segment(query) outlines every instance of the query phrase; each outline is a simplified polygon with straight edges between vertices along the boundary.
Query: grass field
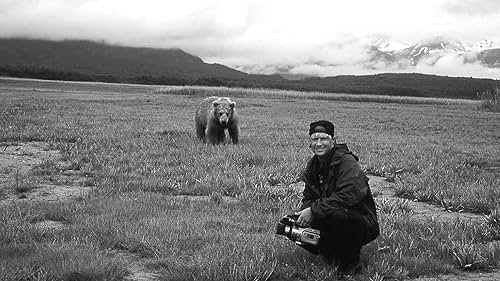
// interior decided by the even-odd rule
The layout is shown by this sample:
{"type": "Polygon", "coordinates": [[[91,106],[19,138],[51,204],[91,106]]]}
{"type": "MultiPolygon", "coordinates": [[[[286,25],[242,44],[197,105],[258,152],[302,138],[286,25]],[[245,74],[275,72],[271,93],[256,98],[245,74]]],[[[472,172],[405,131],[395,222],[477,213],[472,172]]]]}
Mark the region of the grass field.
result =
{"type": "MultiPolygon", "coordinates": [[[[309,122],[327,118],[335,123],[339,141],[344,142],[359,156],[361,165],[367,172],[394,180],[397,194],[405,198],[439,204],[450,211],[473,212],[486,215],[484,223],[422,221],[412,220],[410,211],[400,206],[378,206],[382,235],[363,249],[362,260],[367,269],[353,280],[394,280],[470,270],[487,271],[500,266],[500,114],[479,109],[477,103],[471,101],[407,98],[365,97],[337,94],[193,87],[162,87],[130,85],[52,82],[0,79],[0,142],[47,142],[62,153],[64,160],[91,177],[95,192],[72,202],[47,202],[0,205],[0,280],[121,280],[130,273],[130,261],[115,253],[120,252],[136,256],[147,270],[156,272],[159,280],[335,280],[335,269],[327,266],[317,257],[274,235],[276,223],[282,215],[293,212],[301,197],[284,189],[280,193],[270,186],[294,183],[311,154],[308,148],[307,131],[309,122]],[[194,112],[197,104],[208,95],[228,96],[235,100],[241,123],[240,145],[206,146],[195,139],[194,112]],[[65,229],[41,230],[33,226],[33,222],[47,219],[65,222],[65,229]],[[182,199],[172,195],[208,195],[208,201],[182,199]],[[224,203],[222,196],[236,197],[238,202],[224,203]]],[[[62,167],[43,162],[44,173],[30,173],[23,175],[25,181],[35,182],[44,175],[61,172],[62,167]]]]}

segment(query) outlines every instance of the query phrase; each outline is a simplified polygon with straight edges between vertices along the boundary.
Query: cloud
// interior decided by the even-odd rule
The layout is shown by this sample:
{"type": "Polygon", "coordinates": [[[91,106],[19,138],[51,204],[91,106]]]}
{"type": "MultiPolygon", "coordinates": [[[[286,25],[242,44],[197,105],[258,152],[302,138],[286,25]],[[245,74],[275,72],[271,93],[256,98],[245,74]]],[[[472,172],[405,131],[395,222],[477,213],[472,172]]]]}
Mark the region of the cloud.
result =
{"type": "Polygon", "coordinates": [[[449,11],[450,13],[459,15],[474,16],[479,16],[496,15],[500,14],[500,1],[496,0],[454,0],[448,2],[444,4],[445,9],[449,11]]]}
{"type": "Polygon", "coordinates": [[[424,60],[418,63],[415,67],[415,72],[425,73],[438,75],[483,78],[500,79],[500,68],[496,68],[488,67],[480,63],[480,61],[474,56],[478,54],[471,53],[466,55],[454,54],[449,54],[444,56],[432,63],[424,60]]]}
{"type": "Polygon", "coordinates": [[[402,59],[394,62],[390,62],[381,59],[377,60],[372,60],[367,49],[366,56],[355,56],[353,60],[348,60],[340,61],[336,64],[332,64],[314,60],[304,61],[299,61],[293,64],[275,65],[249,65],[239,67],[240,70],[251,73],[264,73],[268,74],[279,73],[285,73],[301,75],[323,76],[321,77],[340,75],[366,75],[387,72],[412,73],[422,73],[446,76],[500,79],[500,68],[488,67],[480,63],[479,56],[479,52],[463,53],[454,53],[444,54],[437,56],[424,57],[414,66],[411,61],[402,59]]]}
{"type": "Polygon", "coordinates": [[[231,9],[233,17],[228,16],[229,12],[221,6],[216,9],[208,2],[201,2],[189,0],[178,1],[173,6],[171,1],[144,0],[140,2],[111,0],[100,1],[94,0],[82,0],[64,1],[60,0],[44,1],[21,0],[17,2],[11,1],[11,5],[3,4],[3,9],[0,32],[0,36],[30,36],[47,37],[56,39],[81,38],[103,40],[130,45],[152,45],[170,47],[179,42],[195,41],[212,36],[228,36],[244,26],[245,22],[237,22],[234,15],[238,15],[235,10],[231,9]]]}
{"type": "Polygon", "coordinates": [[[389,0],[376,1],[358,0],[345,1],[321,0],[311,2],[295,0],[282,1],[248,0],[235,1],[225,0],[199,1],[195,0],[172,1],[150,0],[139,1],[127,0],[16,0],[4,0],[1,5],[0,36],[13,36],[18,35],[51,37],[56,39],[81,37],[135,45],[153,45],[157,47],[187,47],[205,53],[221,45],[223,50],[228,48],[225,43],[257,48],[272,45],[282,45],[281,49],[299,49],[304,47],[327,44],[332,41],[342,40],[344,34],[360,37],[375,33],[386,33],[403,39],[416,40],[432,34],[435,29],[441,27],[438,9],[443,0],[422,0],[410,7],[405,1],[389,0]]]}
{"type": "Polygon", "coordinates": [[[295,71],[306,70],[312,73],[332,74],[341,71],[374,71],[364,67],[362,62],[367,59],[366,44],[375,33],[410,44],[438,35],[443,35],[473,43],[485,38],[500,41],[500,10],[496,0],[483,0],[479,1],[423,0],[413,2],[394,0],[373,1],[369,0],[318,0],[314,1],[292,0],[181,0],[27,0],[1,0],[0,5],[0,37],[23,37],[57,39],[79,39],[98,40],[120,45],[163,48],[179,48],[198,56],[208,62],[249,69],[271,69],[275,67],[287,66],[295,71]]]}

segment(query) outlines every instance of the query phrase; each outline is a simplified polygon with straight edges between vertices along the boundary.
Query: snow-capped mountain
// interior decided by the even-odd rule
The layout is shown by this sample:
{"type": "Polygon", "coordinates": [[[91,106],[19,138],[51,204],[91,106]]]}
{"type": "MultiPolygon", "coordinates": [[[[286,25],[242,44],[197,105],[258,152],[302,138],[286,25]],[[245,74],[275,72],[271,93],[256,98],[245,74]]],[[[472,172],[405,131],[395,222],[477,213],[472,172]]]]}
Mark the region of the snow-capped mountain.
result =
{"type": "Polygon", "coordinates": [[[477,50],[481,51],[491,49],[500,48],[500,46],[497,46],[495,42],[490,40],[484,39],[486,40],[482,40],[473,45],[470,50],[473,51],[473,50],[477,50]]]}
{"type": "MultiPolygon", "coordinates": [[[[359,67],[367,73],[388,72],[415,72],[428,70],[436,66],[441,69],[466,67],[470,64],[482,64],[478,67],[491,68],[500,68],[500,46],[490,40],[483,40],[473,44],[442,37],[435,37],[429,40],[425,40],[412,44],[397,41],[383,35],[369,41],[356,41],[356,50],[361,46],[357,43],[362,42],[363,53],[358,53],[354,56],[350,53],[353,59],[353,64],[349,65],[335,57],[330,61],[326,58],[305,60],[301,62],[284,64],[250,65],[232,66],[243,72],[255,74],[276,74],[291,80],[297,80],[312,76],[318,75],[319,71],[325,69],[326,72],[342,73],[335,69],[344,67],[349,71],[350,67],[359,67]]],[[[339,51],[351,50],[346,47],[339,51]]],[[[339,57],[343,54],[339,53],[339,57]]]]}
{"type": "Polygon", "coordinates": [[[394,41],[389,41],[382,39],[373,40],[370,45],[372,57],[371,63],[375,61],[387,64],[392,64],[396,63],[401,66],[404,61],[406,64],[415,65],[422,62],[432,66],[445,56],[452,55],[459,57],[463,57],[465,63],[479,62],[491,67],[500,67],[500,47],[490,40],[483,40],[472,45],[468,45],[456,40],[447,39],[440,36],[411,45],[394,41]]]}
{"type": "Polygon", "coordinates": [[[384,52],[391,52],[401,50],[406,48],[410,46],[409,45],[402,42],[400,42],[391,40],[379,39],[376,39],[369,44],[374,47],[378,50],[384,52]]]}
{"type": "Polygon", "coordinates": [[[461,42],[457,41],[452,41],[444,39],[441,37],[437,37],[430,40],[421,42],[403,49],[397,50],[393,52],[393,55],[407,57],[412,59],[417,60],[422,57],[431,54],[435,54],[439,55],[444,54],[451,52],[460,53],[467,53],[465,46],[461,42]]]}

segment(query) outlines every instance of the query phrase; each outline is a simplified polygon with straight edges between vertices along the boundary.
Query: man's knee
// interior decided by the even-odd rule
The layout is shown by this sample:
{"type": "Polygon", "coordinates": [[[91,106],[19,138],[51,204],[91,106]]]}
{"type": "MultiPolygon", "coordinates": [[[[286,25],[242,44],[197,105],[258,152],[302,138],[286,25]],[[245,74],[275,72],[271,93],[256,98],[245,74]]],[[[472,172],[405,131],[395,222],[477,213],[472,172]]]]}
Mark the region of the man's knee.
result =
{"type": "Polygon", "coordinates": [[[320,230],[322,234],[324,234],[329,238],[338,239],[341,241],[347,240],[355,244],[359,244],[364,236],[366,231],[366,227],[363,219],[361,215],[355,211],[347,210],[341,210],[335,212],[324,218],[320,220],[313,221],[311,226],[320,230]]]}
{"type": "Polygon", "coordinates": [[[355,214],[350,214],[355,211],[351,211],[346,209],[339,209],[330,214],[324,218],[317,220],[314,222],[318,227],[319,228],[325,228],[341,226],[355,224],[357,224],[358,216],[355,214]]]}

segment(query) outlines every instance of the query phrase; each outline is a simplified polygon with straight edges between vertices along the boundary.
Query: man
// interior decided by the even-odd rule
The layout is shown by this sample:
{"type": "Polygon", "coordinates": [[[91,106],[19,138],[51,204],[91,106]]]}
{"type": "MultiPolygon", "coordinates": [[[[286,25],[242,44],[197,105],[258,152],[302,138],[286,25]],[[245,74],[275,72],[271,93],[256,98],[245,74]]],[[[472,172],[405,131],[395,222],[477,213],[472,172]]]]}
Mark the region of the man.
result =
{"type": "Polygon", "coordinates": [[[345,273],[359,270],[360,248],[373,240],[379,235],[379,227],[375,204],[368,183],[368,179],[359,166],[357,157],[349,151],[346,144],[336,144],[334,133],[334,126],[330,121],[320,120],[310,124],[309,134],[310,138],[310,147],[314,155],[308,163],[303,178],[305,185],[300,211],[295,214],[299,216],[296,222],[298,226],[319,229],[321,233],[319,244],[320,253],[328,263],[337,265],[340,272],[345,273]]]}

